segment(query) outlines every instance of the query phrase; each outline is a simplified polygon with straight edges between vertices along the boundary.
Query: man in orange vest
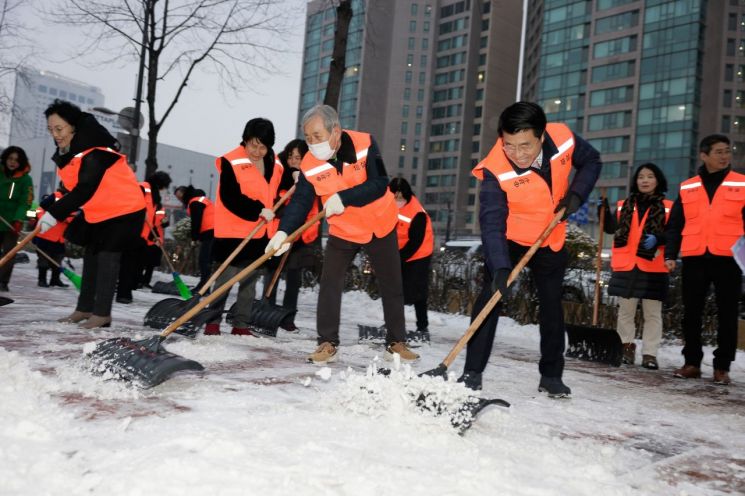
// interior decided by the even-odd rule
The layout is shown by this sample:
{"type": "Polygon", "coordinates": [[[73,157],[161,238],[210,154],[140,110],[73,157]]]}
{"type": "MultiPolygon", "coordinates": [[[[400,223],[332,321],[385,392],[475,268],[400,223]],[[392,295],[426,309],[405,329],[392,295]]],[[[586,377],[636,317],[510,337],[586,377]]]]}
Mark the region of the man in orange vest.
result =
{"type": "MultiPolygon", "coordinates": [[[[535,103],[517,102],[504,110],[500,116],[498,130],[499,138],[487,157],[474,168],[473,173],[481,182],[479,219],[485,258],[484,285],[473,309],[473,318],[481,311],[496,290],[507,293],[507,282],[511,269],[543,232],[557,212],[564,208],[563,220],[576,211],[589,195],[600,173],[601,163],[598,151],[563,124],[549,124],[542,108],[535,103]],[[569,178],[573,166],[576,172],[570,185],[569,178]]],[[[541,377],[538,390],[554,398],[568,397],[572,391],[562,381],[564,364],[565,334],[561,301],[564,274],[567,262],[567,253],[564,247],[566,223],[557,226],[531,259],[528,266],[538,291],[540,343],[541,356],[539,366],[541,377]]],[[[472,389],[481,389],[482,376],[491,352],[500,309],[498,305],[468,343],[464,373],[459,380],[472,389]]]]}
{"type": "Polygon", "coordinates": [[[287,233],[292,232],[302,225],[316,198],[320,197],[323,203],[329,228],[329,237],[325,250],[317,309],[318,349],[307,357],[309,362],[323,364],[336,359],[339,340],[340,307],[345,273],[353,258],[362,247],[367,252],[375,273],[383,305],[384,318],[387,329],[386,349],[389,359],[396,353],[404,360],[415,360],[419,357],[407,348],[406,342],[402,283],[396,233],[397,209],[393,194],[387,188],[388,180],[383,161],[376,143],[370,134],[348,130],[342,130],[337,112],[328,105],[317,105],[305,113],[302,122],[305,138],[310,150],[303,158],[300,166],[301,170],[293,200],[285,209],[278,231],[269,242],[265,251],[277,250],[275,257],[288,249],[287,233]]]}
{"type": "Polygon", "coordinates": [[[703,163],[696,176],[681,182],[679,196],[673,205],[666,232],[665,264],[670,271],[674,270],[679,251],[682,258],[682,292],[684,311],[682,326],[685,344],[682,351],[685,365],[673,373],[678,378],[700,378],[703,354],[701,336],[703,311],[709,288],[713,282],[716,297],[718,322],[717,337],[718,348],[714,351],[713,369],[713,382],[725,385],[730,383],[729,371],[731,362],[735,360],[738,322],[738,303],[740,298],[742,272],[733,258],[732,247],[744,233],[745,213],[745,175],[733,172],[730,164],[732,155],[730,140],[724,135],[715,134],[703,138],[699,146],[699,157],[703,163]]]}

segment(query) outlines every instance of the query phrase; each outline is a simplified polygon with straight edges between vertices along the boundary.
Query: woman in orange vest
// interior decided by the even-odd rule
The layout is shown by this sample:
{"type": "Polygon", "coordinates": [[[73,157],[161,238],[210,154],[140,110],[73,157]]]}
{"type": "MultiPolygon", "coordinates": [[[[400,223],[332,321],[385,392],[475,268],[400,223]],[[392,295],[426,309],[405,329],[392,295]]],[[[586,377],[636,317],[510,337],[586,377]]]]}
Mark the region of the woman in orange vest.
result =
{"type": "Polygon", "coordinates": [[[45,111],[49,131],[58,147],[52,159],[57,164],[59,177],[69,192],[49,207],[39,221],[43,233],[79,209],[83,210],[69,225],[65,233],[66,239],[85,248],[82,284],[75,311],[59,321],[70,323],[80,323],[83,328],[109,327],[112,322],[111,311],[122,252],[137,246],[145,217],[145,201],[133,171],[128,165],[126,156],[117,152],[119,144],[94,117],[67,101],[55,100],[45,111]]]}
{"type": "Polygon", "coordinates": [[[399,211],[397,230],[399,253],[401,260],[404,300],[405,305],[413,304],[415,308],[417,339],[429,342],[427,307],[429,274],[429,270],[434,244],[434,236],[430,218],[414,194],[408,182],[402,178],[394,178],[389,184],[389,189],[394,194],[399,211]]]}
{"type": "MultiPolygon", "coordinates": [[[[146,179],[146,183],[150,186],[154,210],[152,219],[150,221],[159,239],[163,242],[165,238],[165,229],[168,225],[168,218],[165,210],[162,204],[162,195],[170,185],[172,180],[169,174],[163,171],[156,171],[146,179]]],[[[154,268],[161,265],[162,252],[152,231],[146,226],[148,230],[148,242],[145,251],[145,255],[138,272],[137,287],[151,288],[150,284],[154,268]]]]}
{"type": "Polygon", "coordinates": [[[645,163],[637,168],[630,183],[630,196],[619,203],[614,217],[606,200],[602,207],[606,210],[604,229],[606,233],[614,235],[611,263],[612,273],[608,288],[608,295],[619,297],[617,329],[624,347],[623,363],[634,364],[636,347],[634,340],[636,333],[635,317],[638,304],[641,299],[644,322],[643,332],[642,367],[655,370],[659,368],[656,356],[662,335],[662,302],[667,298],[668,272],[664,262],[665,227],[673,203],[665,199],[667,180],[659,167],[652,163],[645,163]]]}
{"type": "Polygon", "coordinates": [[[207,281],[211,274],[210,270],[212,257],[211,253],[214,236],[214,226],[215,218],[214,205],[203,190],[190,186],[179,186],[174,193],[184,206],[191,220],[191,238],[193,244],[199,241],[199,247],[198,264],[200,272],[200,279],[197,287],[201,288],[207,281]]]}
{"type": "MultiPolygon", "coordinates": [[[[292,184],[292,177],[275,157],[272,147],[275,141],[275,134],[272,122],[263,118],[256,118],[249,121],[244,128],[240,145],[216,159],[216,167],[219,173],[215,206],[215,238],[213,246],[213,260],[221,264],[261,221],[266,221],[216,281],[216,288],[220,286],[262,255],[269,239],[276,232],[278,223],[271,209],[281,189],[289,189],[292,184]]],[[[260,272],[256,271],[240,282],[233,320],[232,335],[252,336],[250,325],[252,307],[255,295],[255,283],[260,272]]],[[[220,335],[221,312],[212,321],[206,324],[205,335],[220,335]]],[[[228,296],[227,292],[211,304],[209,308],[223,310],[228,296]]]]}
{"type": "MultiPolygon", "coordinates": [[[[58,223],[55,227],[44,233],[40,233],[31,241],[60,265],[65,255],[65,250],[64,233],[69,223],[75,216],[71,216],[70,218],[58,223]]],[[[37,253],[38,283],[38,287],[69,287],[60,279],[61,268],[53,265],[47,258],[37,253]],[[47,274],[51,269],[51,278],[47,282],[47,274]]],[[[43,216],[45,209],[63,196],[68,192],[60,182],[59,189],[52,194],[47,195],[42,199],[37,210],[37,220],[43,216]]]]}
{"type": "MultiPolygon", "coordinates": [[[[317,224],[306,230],[300,238],[293,243],[285,268],[285,289],[282,306],[290,310],[297,310],[297,302],[302,280],[302,269],[314,265],[316,259],[313,248],[319,238],[320,228],[320,223],[317,224]]],[[[282,152],[278,153],[279,160],[292,176],[295,183],[299,178],[300,172],[300,164],[303,158],[308,151],[308,147],[303,139],[294,139],[287,144],[282,152]]],[[[284,329],[293,333],[298,329],[294,322],[294,314],[279,325],[284,329]]],[[[317,214],[319,210],[319,205],[317,200],[313,205],[307,219],[317,214]]],[[[274,271],[268,271],[265,277],[265,285],[270,283],[274,271]]],[[[270,302],[276,302],[276,289],[269,297],[270,302]]],[[[291,203],[291,198],[287,204],[291,203]]]]}

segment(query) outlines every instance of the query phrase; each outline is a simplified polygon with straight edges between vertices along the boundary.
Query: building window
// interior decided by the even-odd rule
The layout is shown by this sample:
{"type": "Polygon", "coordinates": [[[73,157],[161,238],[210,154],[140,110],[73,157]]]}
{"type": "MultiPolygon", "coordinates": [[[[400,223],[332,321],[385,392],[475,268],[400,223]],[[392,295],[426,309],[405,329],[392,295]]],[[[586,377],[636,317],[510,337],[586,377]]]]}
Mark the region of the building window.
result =
{"type": "Polygon", "coordinates": [[[57,95],[57,89],[55,88],[50,87],[49,90],[49,94],[52,95],[57,95]]]}
{"type": "Polygon", "coordinates": [[[408,54],[406,63],[407,67],[412,67],[413,65],[413,61],[414,57],[413,54],[408,54]]]}
{"type": "Polygon", "coordinates": [[[420,58],[420,63],[421,67],[426,67],[427,65],[427,55],[421,55],[420,58]]]}
{"type": "Polygon", "coordinates": [[[419,136],[421,135],[422,125],[420,122],[416,122],[418,123],[415,123],[415,133],[414,131],[415,136],[419,136]]]}
{"type": "Polygon", "coordinates": [[[727,39],[726,44],[726,55],[729,56],[735,56],[735,39],[727,39]]]}
{"type": "MultiPolygon", "coordinates": [[[[638,25],[639,17],[639,10],[627,12],[598,19],[595,24],[595,34],[597,35],[605,33],[627,30],[638,25]]],[[[648,18],[646,22],[650,22],[648,18]]]]}
{"type": "Polygon", "coordinates": [[[430,28],[430,21],[424,21],[423,24],[423,32],[429,32],[430,28]]]}
{"type": "Polygon", "coordinates": [[[721,132],[724,133],[730,133],[731,129],[731,117],[728,115],[724,115],[722,116],[721,127],[721,132]]]}
{"type": "MultiPolygon", "coordinates": [[[[399,156],[398,159],[398,165],[399,169],[401,169],[405,167],[405,156],[399,156]]],[[[405,146],[404,144],[403,146],[405,146]]]]}
{"type": "Polygon", "coordinates": [[[424,101],[424,98],[425,94],[424,89],[419,89],[417,92],[417,101],[422,102],[424,101]]]}
{"type": "Polygon", "coordinates": [[[615,129],[627,127],[631,126],[631,111],[622,111],[620,112],[615,112],[592,115],[588,117],[588,131],[600,131],[606,129],[615,129]]]}
{"type": "Polygon", "coordinates": [[[481,124],[475,124],[473,127],[473,135],[476,136],[480,135],[481,129],[481,124]]]}
{"type": "Polygon", "coordinates": [[[416,186],[417,179],[417,175],[416,174],[412,174],[411,177],[411,184],[412,186],[416,186]]]}
{"type": "Polygon", "coordinates": [[[418,167],[418,156],[417,158],[416,156],[412,158],[412,169],[416,170],[418,167]]]}
{"type": "Polygon", "coordinates": [[[47,86],[43,85],[39,85],[38,87],[38,91],[42,93],[47,93],[47,86]]]}
{"type": "Polygon", "coordinates": [[[416,32],[416,22],[417,21],[413,20],[409,22],[409,32],[413,33],[416,32]]]}
{"type": "Polygon", "coordinates": [[[423,107],[420,105],[419,104],[416,108],[416,118],[421,118],[423,115],[423,107]]]}
{"type": "Polygon", "coordinates": [[[418,4],[414,3],[412,3],[411,8],[411,16],[416,16],[418,12],[418,4]]]}
{"type": "Polygon", "coordinates": [[[409,37],[408,40],[408,49],[410,50],[414,50],[415,48],[415,42],[416,38],[414,37],[409,37]]]}
{"type": "MultiPolygon", "coordinates": [[[[723,94],[722,105],[725,107],[731,107],[732,105],[732,91],[730,90],[724,90],[723,94]]],[[[739,94],[738,97],[736,98],[739,98],[739,94]]]]}
{"type": "Polygon", "coordinates": [[[593,48],[593,58],[600,58],[622,54],[632,52],[636,50],[637,40],[636,36],[625,37],[606,41],[595,44],[593,48]]]}
{"type": "Polygon", "coordinates": [[[409,114],[409,105],[403,105],[402,108],[402,117],[407,118],[408,118],[409,114]]]}
{"type": "Polygon", "coordinates": [[[592,69],[592,74],[591,78],[593,83],[625,78],[633,76],[635,72],[635,62],[633,60],[610,64],[597,66],[592,69]]]}
{"type": "Polygon", "coordinates": [[[428,45],[429,39],[427,38],[423,38],[422,41],[422,50],[428,50],[428,45]]]}
{"type": "Polygon", "coordinates": [[[482,117],[482,112],[483,110],[481,106],[477,106],[474,110],[474,116],[475,118],[479,118],[482,117]]]}
{"type": "Polygon", "coordinates": [[[408,132],[408,122],[405,121],[401,123],[401,133],[402,135],[406,135],[408,132]]]}
{"type": "Polygon", "coordinates": [[[424,85],[426,81],[426,73],[424,72],[419,72],[419,84],[420,84],[424,85]]]}
{"type": "Polygon", "coordinates": [[[403,93],[403,97],[406,101],[410,100],[411,96],[411,89],[409,88],[405,88],[403,93]]]}
{"type": "Polygon", "coordinates": [[[406,71],[405,74],[405,83],[410,84],[412,81],[412,71],[406,71]]]}
{"type": "MultiPolygon", "coordinates": [[[[724,76],[724,80],[727,82],[732,82],[734,79],[734,65],[732,64],[727,64],[725,65],[724,76]]],[[[738,78],[742,78],[743,77],[742,72],[743,71],[739,71],[738,74],[738,78]]],[[[51,94],[51,89],[50,92],[51,94]]]]}

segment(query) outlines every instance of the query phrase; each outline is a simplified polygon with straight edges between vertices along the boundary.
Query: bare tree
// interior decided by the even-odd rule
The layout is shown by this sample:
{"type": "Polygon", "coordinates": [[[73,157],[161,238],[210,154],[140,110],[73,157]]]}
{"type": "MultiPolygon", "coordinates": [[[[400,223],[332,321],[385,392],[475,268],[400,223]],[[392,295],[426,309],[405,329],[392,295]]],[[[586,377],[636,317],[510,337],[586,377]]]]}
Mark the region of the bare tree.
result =
{"type": "Polygon", "coordinates": [[[324,104],[328,105],[336,109],[338,106],[344,74],[346,70],[346,55],[348,34],[351,21],[353,14],[351,0],[340,0],[336,10],[337,15],[335,28],[334,43],[329,71],[329,76],[324,97],[324,104]]]}
{"type": "Polygon", "coordinates": [[[47,16],[59,22],[91,30],[87,45],[76,52],[90,59],[92,53],[99,53],[98,65],[120,62],[122,57],[127,57],[129,61],[142,58],[141,67],[144,67],[145,90],[148,113],[148,149],[146,161],[146,176],[157,170],[157,145],[158,133],[170,115],[197,69],[218,74],[222,89],[234,93],[249,89],[251,78],[277,73],[278,69],[273,62],[274,55],[283,51],[285,32],[289,29],[285,7],[287,0],[63,0],[47,16]],[[164,109],[158,117],[155,104],[160,109],[164,109]],[[166,103],[160,97],[167,92],[166,103]]]}
{"type": "Polygon", "coordinates": [[[14,78],[21,73],[21,69],[32,53],[32,49],[27,35],[27,31],[19,20],[21,10],[27,2],[23,0],[0,0],[0,115],[10,115],[13,109],[10,91],[14,78]]]}

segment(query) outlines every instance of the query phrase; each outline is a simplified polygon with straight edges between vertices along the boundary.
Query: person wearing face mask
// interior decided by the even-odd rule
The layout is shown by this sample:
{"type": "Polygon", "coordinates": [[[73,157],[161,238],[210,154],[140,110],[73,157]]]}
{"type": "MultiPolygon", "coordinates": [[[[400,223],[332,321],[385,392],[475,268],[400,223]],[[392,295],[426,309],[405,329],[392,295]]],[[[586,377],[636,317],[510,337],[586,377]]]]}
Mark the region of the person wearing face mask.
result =
{"type": "MultiPolygon", "coordinates": [[[[320,223],[317,224],[304,231],[301,237],[293,243],[285,267],[285,289],[282,306],[289,310],[297,310],[297,304],[301,283],[302,268],[314,265],[315,260],[313,248],[319,238],[320,230],[320,223]]],[[[300,164],[303,158],[308,151],[308,147],[303,139],[295,139],[290,141],[278,155],[280,161],[291,174],[296,183],[300,175],[300,164]]],[[[291,332],[299,330],[294,322],[294,314],[286,319],[279,325],[284,329],[291,332]]],[[[319,202],[315,200],[306,220],[316,215],[319,210],[319,202]]],[[[264,279],[265,288],[269,285],[275,271],[268,270],[264,279]]],[[[269,296],[269,301],[274,304],[276,300],[276,290],[269,296]]],[[[284,206],[278,211],[281,218],[284,206]]],[[[287,204],[292,203],[292,197],[289,198],[287,204]]],[[[284,189],[279,195],[285,194],[284,189]]]]}
{"type": "MultiPolygon", "coordinates": [[[[7,226],[5,222],[0,222],[0,257],[16,246],[23,223],[26,218],[26,213],[31,206],[33,199],[33,186],[30,174],[30,165],[26,153],[22,148],[15,146],[8,146],[0,156],[0,165],[2,169],[0,173],[0,215],[7,223],[11,224],[12,228],[7,226]]],[[[13,269],[14,261],[10,259],[0,270],[0,291],[5,293],[9,290],[8,286],[13,269]]]]}
{"type": "MultiPolygon", "coordinates": [[[[219,173],[215,206],[213,260],[219,264],[225,260],[262,220],[266,222],[233,260],[217,279],[214,287],[219,287],[263,254],[270,236],[276,232],[278,223],[272,210],[280,189],[290,189],[293,178],[276,158],[272,148],[275,141],[275,132],[272,122],[263,118],[250,119],[245,126],[239,146],[216,159],[216,167],[219,173]]],[[[255,284],[260,272],[256,271],[240,282],[231,335],[253,336],[250,325],[251,309],[255,296],[255,284]]],[[[205,328],[205,335],[219,335],[221,316],[219,313],[205,328]]],[[[209,308],[223,310],[228,296],[228,292],[211,304],[209,308]]]]}
{"type": "Polygon", "coordinates": [[[404,298],[404,304],[412,304],[415,310],[416,320],[416,335],[418,340],[429,341],[427,306],[430,263],[434,247],[434,236],[430,218],[412,191],[411,187],[405,179],[399,177],[391,180],[388,187],[395,197],[398,211],[397,238],[401,262],[404,298]]]}
{"type": "Polygon", "coordinates": [[[288,234],[302,225],[317,197],[321,198],[329,227],[329,238],[325,249],[317,309],[318,348],[308,356],[309,363],[322,364],[335,360],[338,348],[341,300],[346,270],[359,250],[364,248],[370,258],[382,299],[385,324],[387,328],[386,356],[391,358],[398,353],[403,360],[416,360],[418,356],[409,350],[406,343],[402,282],[396,236],[397,210],[393,194],[387,188],[388,180],[384,164],[377,145],[370,134],[348,130],[342,130],[337,112],[328,105],[317,105],[306,112],[302,120],[302,127],[310,152],[304,156],[300,166],[301,171],[292,202],[286,207],[277,232],[266,247],[266,252],[276,249],[275,257],[280,255],[290,247],[285,241],[288,234]]]}
{"type": "MultiPolygon", "coordinates": [[[[539,310],[540,351],[539,371],[541,376],[538,389],[552,398],[570,397],[572,390],[562,382],[564,363],[565,335],[562,304],[562,287],[568,256],[565,246],[566,218],[576,211],[590,194],[600,173],[601,163],[599,152],[564,124],[548,123],[543,109],[533,102],[517,102],[507,107],[499,117],[498,140],[487,156],[471,172],[481,181],[479,219],[485,259],[483,286],[472,311],[472,319],[476,317],[497,290],[504,296],[508,290],[507,282],[512,268],[536,241],[561,209],[565,209],[561,220],[527,264],[538,292],[539,310]],[[576,172],[570,182],[572,167],[576,172]]],[[[500,302],[468,342],[464,374],[458,379],[471,389],[481,389],[483,372],[490,357],[500,311],[500,302]]]]}
{"type": "Polygon", "coordinates": [[[49,131],[58,147],[52,159],[57,165],[59,175],[68,193],[50,205],[39,221],[42,232],[46,232],[78,209],[82,210],[82,215],[77,215],[65,231],[66,239],[85,248],[83,263],[82,283],[75,311],[59,322],[82,323],[81,327],[89,329],[111,326],[111,311],[122,252],[134,248],[138,245],[145,216],[145,201],[133,171],[128,165],[126,156],[118,153],[119,144],[95,118],[70,102],[55,100],[45,111],[49,131]]]}
{"type": "Polygon", "coordinates": [[[656,356],[662,335],[662,303],[666,299],[668,284],[668,274],[664,262],[665,227],[673,202],[664,198],[667,187],[667,181],[662,171],[654,163],[645,163],[637,168],[631,180],[629,197],[618,201],[616,215],[612,215],[607,200],[598,208],[604,209],[604,232],[614,235],[611,261],[612,273],[608,288],[608,295],[619,297],[617,329],[623,345],[623,363],[634,364],[636,347],[634,340],[636,333],[635,319],[637,307],[641,300],[644,324],[643,329],[642,367],[654,370],[659,368],[656,356]]]}
{"type": "Polygon", "coordinates": [[[669,271],[675,270],[678,253],[682,259],[682,292],[684,311],[682,324],[684,340],[684,365],[673,372],[675,377],[686,379],[697,379],[701,377],[702,347],[702,316],[709,288],[713,284],[717,308],[717,348],[714,352],[713,369],[714,384],[728,385],[731,381],[729,374],[731,362],[735,360],[738,328],[738,308],[741,292],[742,271],[733,257],[732,247],[745,232],[745,175],[733,171],[731,166],[732,150],[729,138],[718,133],[702,138],[699,147],[699,158],[703,162],[695,176],[681,183],[678,197],[673,205],[666,231],[665,263],[669,271]]]}

